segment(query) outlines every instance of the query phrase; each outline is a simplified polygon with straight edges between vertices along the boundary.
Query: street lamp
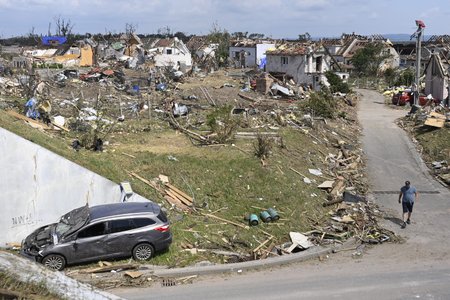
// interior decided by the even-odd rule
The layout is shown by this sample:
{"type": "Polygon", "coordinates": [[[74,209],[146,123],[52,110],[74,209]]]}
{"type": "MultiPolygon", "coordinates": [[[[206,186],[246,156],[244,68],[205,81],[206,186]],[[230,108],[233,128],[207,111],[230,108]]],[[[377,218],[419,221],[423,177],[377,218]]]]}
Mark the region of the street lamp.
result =
{"type": "Polygon", "coordinates": [[[414,21],[418,27],[416,31],[411,37],[411,39],[415,37],[416,37],[416,67],[415,82],[414,97],[413,104],[417,104],[419,99],[420,85],[419,78],[420,80],[420,76],[421,54],[421,42],[424,29],[426,27],[423,21],[419,20],[414,21]]]}

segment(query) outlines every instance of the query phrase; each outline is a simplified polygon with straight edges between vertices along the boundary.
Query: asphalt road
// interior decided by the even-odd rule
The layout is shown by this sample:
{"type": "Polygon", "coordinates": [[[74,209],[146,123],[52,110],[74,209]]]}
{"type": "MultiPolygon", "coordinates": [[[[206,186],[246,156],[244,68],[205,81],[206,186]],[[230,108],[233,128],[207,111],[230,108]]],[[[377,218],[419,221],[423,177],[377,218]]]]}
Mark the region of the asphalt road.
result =
{"type": "Polygon", "coordinates": [[[371,197],[388,215],[383,222],[385,226],[405,238],[406,242],[402,244],[392,244],[386,243],[367,250],[362,257],[352,255],[352,251],[341,252],[330,256],[321,261],[317,260],[264,270],[227,276],[219,275],[202,278],[191,284],[167,287],[156,285],[150,288],[117,289],[110,292],[129,299],[343,299],[450,299],[450,229],[450,192],[430,177],[413,144],[404,132],[394,124],[394,120],[406,114],[408,110],[385,107],[383,97],[374,91],[360,90],[363,96],[360,106],[359,119],[363,126],[363,147],[367,157],[367,167],[372,193],[371,197]],[[400,230],[401,207],[398,203],[398,191],[406,179],[419,189],[420,197],[415,206],[411,224],[400,230]]]}

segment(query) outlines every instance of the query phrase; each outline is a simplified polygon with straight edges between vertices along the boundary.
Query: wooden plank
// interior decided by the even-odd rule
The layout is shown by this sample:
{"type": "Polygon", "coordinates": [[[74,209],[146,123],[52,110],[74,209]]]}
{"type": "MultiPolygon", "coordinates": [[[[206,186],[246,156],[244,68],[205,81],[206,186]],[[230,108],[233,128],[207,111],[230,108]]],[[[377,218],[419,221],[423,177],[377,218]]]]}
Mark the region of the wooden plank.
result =
{"type": "Polygon", "coordinates": [[[109,271],[121,269],[122,270],[135,269],[139,266],[136,265],[128,264],[121,264],[117,265],[114,265],[102,267],[94,268],[83,270],[80,271],[80,273],[96,273],[109,272],[109,271]]]}
{"type": "Polygon", "coordinates": [[[227,223],[230,224],[243,228],[248,230],[249,228],[249,226],[246,226],[242,224],[238,223],[225,219],[221,218],[211,214],[202,214],[202,215],[216,219],[227,223]]]}
{"type": "Polygon", "coordinates": [[[193,202],[189,200],[177,193],[170,189],[166,189],[166,193],[173,197],[174,197],[178,199],[188,206],[192,206],[193,204],[193,202]]]}
{"type": "Polygon", "coordinates": [[[164,192],[162,189],[152,182],[144,178],[133,172],[126,171],[130,174],[130,175],[140,180],[153,188],[161,193],[165,193],[164,192]]]}
{"type": "Polygon", "coordinates": [[[176,194],[169,190],[166,190],[167,195],[171,196],[170,197],[179,201],[185,205],[188,206],[188,207],[192,205],[192,203],[181,197],[180,197],[176,194]]]}
{"type": "Polygon", "coordinates": [[[306,178],[306,176],[301,173],[293,168],[291,167],[289,167],[289,169],[301,176],[306,178]]]}
{"type": "Polygon", "coordinates": [[[430,126],[440,128],[444,127],[445,123],[445,119],[427,118],[424,124],[428,126],[430,126]]]}
{"type": "Polygon", "coordinates": [[[52,125],[67,132],[70,132],[70,130],[62,126],[60,126],[53,122],[51,122],[52,125]]]}
{"type": "Polygon", "coordinates": [[[257,102],[259,100],[254,99],[251,97],[244,95],[240,93],[237,94],[242,98],[253,102],[257,102]]]}
{"type": "Polygon", "coordinates": [[[431,117],[433,117],[437,119],[441,119],[446,120],[446,116],[442,114],[436,112],[432,112],[428,115],[431,117]]]}
{"type": "Polygon", "coordinates": [[[333,188],[334,181],[328,180],[329,181],[325,181],[319,185],[317,187],[321,189],[329,189],[333,188]]]}
{"type": "Polygon", "coordinates": [[[175,194],[176,194],[178,198],[182,198],[186,201],[190,203],[189,204],[190,206],[193,202],[192,198],[181,191],[177,189],[169,188],[171,187],[166,186],[166,191],[170,191],[175,194]]]}
{"type": "Polygon", "coordinates": [[[257,247],[253,250],[253,253],[255,253],[260,249],[266,244],[272,240],[273,236],[271,236],[263,242],[257,247]]]}
{"type": "Polygon", "coordinates": [[[123,152],[121,153],[124,155],[135,159],[137,157],[130,154],[123,152]]]}
{"type": "Polygon", "coordinates": [[[168,195],[165,195],[164,198],[168,203],[175,206],[180,209],[184,211],[189,211],[189,208],[179,200],[175,198],[175,199],[168,195]]]}
{"type": "Polygon", "coordinates": [[[182,191],[171,184],[170,183],[166,183],[165,185],[178,194],[182,196],[186,199],[190,201],[192,204],[193,200],[192,197],[191,197],[182,191]]]}
{"type": "Polygon", "coordinates": [[[33,119],[27,117],[16,112],[11,110],[7,110],[6,113],[18,119],[24,120],[25,121],[39,126],[47,130],[52,130],[52,128],[51,128],[45,124],[37,121],[33,119]]]}
{"type": "Polygon", "coordinates": [[[134,279],[141,277],[143,274],[142,272],[136,271],[126,271],[125,274],[126,275],[134,279]]]}

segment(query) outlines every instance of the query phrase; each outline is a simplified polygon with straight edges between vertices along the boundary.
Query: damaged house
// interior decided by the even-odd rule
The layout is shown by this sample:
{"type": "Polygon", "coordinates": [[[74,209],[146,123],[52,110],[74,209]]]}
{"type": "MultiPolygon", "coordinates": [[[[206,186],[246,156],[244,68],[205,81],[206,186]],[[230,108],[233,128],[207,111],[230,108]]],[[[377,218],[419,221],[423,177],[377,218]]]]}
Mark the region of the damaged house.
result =
{"type": "Polygon", "coordinates": [[[323,84],[327,84],[325,73],[331,69],[331,57],[327,53],[323,46],[319,46],[314,44],[306,44],[301,43],[297,44],[284,44],[278,47],[274,50],[270,50],[266,52],[267,58],[266,71],[277,77],[281,76],[293,79],[297,84],[306,85],[315,90],[319,90],[322,83],[323,84]]]}
{"type": "Polygon", "coordinates": [[[238,68],[241,67],[255,67],[260,65],[262,60],[266,57],[266,51],[270,49],[274,49],[276,45],[273,41],[262,41],[256,40],[246,39],[232,42],[229,48],[229,57],[233,63],[234,66],[238,68]]]}
{"type": "Polygon", "coordinates": [[[370,43],[382,43],[383,45],[382,54],[390,56],[380,64],[380,69],[384,70],[388,68],[397,68],[400,64],[400,57],[398,53],[391,42],[380,35],[374,35],[370,37],[353,34],[343,34],[340,39],[321,40],[322,44],[326,47],[330,55],[332,55],[334,60],[339,64],[342,71],[351,74],[353,68],[352,59],[357,50],[363,48],[370,43]]]}
{"type": "Polygon", "coordinates": [[[71,45],[61,45],[56,48],[41,49],[29,50],[24,52],[24,55],[30,58],[33,63],[42,64],[60,64],[64,67],[71,67],[78,66],[76,67],[92,66],[94,59],[93,50],[91,46],[83,41],[78,42],[71,45]]]}
{"type": "Polygon", "coordinates": [[[217,69],[217,64],[215,58],[215,54],[218,48],[219,44],[215,43],[209,43],[206,36],[192,36],[186,44],[187,47],[192,55],[192,59],[196,66],[201,68],[212,69],[217,69]]]}
{"type": "Polygon", "coordinates": [[[219,44],[215,43],[209,43],[206,36],[192,36],[186,44],[187,47],[191,53],[193,57],[195,57],[199,59],[203,59],[207,57],[214,57],[219,44]]]}
{"type": "Polygon", "coordinates": [[[192,68],[192,59],[191,54],[189,50],[185,44],[181,40],[176,37],[172,38],[158,39],[152,43],[149,50],[148,49],[149,55],[153,58],[156,67],[167,67],[171,66],[174,67],[179,66],[183,73],[192,68]]]}
{"type": "Polygon", "coordinates": [[[431,54],[430,58],[427,63],[424,70],[425,78],[425,94],[427,95],[431,94],[433,98],[439,100],[443,100],[447,98],[449,94],[449,70],[450,66],[449,62],[450,54],[448,50],[444,50],[442,49],[431,54]]]}

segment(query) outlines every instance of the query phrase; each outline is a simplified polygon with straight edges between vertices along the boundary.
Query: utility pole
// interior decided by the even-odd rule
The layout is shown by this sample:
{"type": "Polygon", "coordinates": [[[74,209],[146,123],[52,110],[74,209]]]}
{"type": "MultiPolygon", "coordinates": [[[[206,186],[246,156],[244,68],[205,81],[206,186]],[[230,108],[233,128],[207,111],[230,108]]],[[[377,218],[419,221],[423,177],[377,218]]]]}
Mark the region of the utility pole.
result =
{"type": "Polygon", "coordinates": [[[414,97],[413,104],[417,104],[419,99],[420,87],[420,77],[421,55],[421,44],[424,28],[426,27],[423,21],[419,20],[414,21],[418,27],[416,31],[411,37],[411,39],[416,36],[416,67],[415,82],[414,97]]]}

